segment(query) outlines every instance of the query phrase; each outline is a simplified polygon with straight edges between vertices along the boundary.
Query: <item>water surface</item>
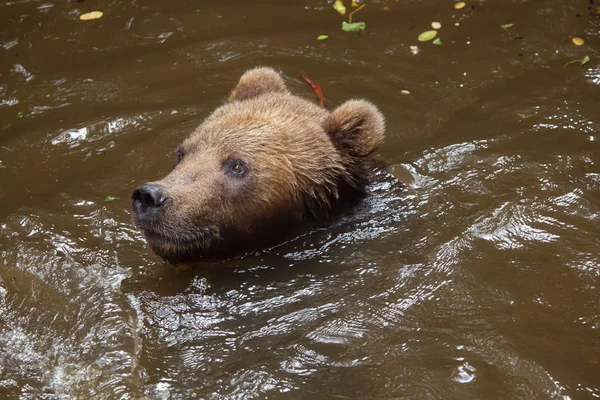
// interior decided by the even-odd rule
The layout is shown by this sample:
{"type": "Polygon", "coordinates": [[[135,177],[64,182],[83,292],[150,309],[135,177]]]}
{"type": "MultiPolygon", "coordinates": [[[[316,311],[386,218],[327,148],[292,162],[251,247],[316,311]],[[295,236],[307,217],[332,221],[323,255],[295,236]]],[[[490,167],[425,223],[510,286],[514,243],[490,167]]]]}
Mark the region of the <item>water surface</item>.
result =
{"type": "Polygon", "coordinates": [[[371,1],[354,18],[368,23],[364,34],[356,36],[341,31],[341,18],[326,1],[64,2],[18,0],[0,4],[0,334],[0,397],[27,399],[101,398],[308,399],[535,399],[591,399],[600,397],[600,66],[600,17],[589,14],[587,0],[520,0],[474,1],[458,12],[451,1],[371,1]],[[315,96],[299,75],[304,71],[322,86],[330,109],[351,97],[364,97],[377,104],[388,119],[387,140],[380,153],[392,173],[377,172],[370,188],[372,194],[351,217],[283,245],[189,270],[175,270],[152,255],[131,223],[129,196],[137,184],[164,176],[172,166],[175,146],[221,102],[247,68],[267,64],[281,71],[292,91],[311,99],[315,96]],[[442,46],[416,42],[417,35],[439,20],[442,46]],[[78,15],[97,9],[105,13],[100,20],[81,22],[78,15]],[[570,42],[573,35],[586,39],[580,48],[570,42]],[[562,65],[588,55],[590,63],[562,65]],[[315,40],[322,33],[330,35],[328,41],[315,40]],[[121,199],[104,203],[107,194],[121,199]],[[409,183],[404,188],[393,175],[409,183]]]}

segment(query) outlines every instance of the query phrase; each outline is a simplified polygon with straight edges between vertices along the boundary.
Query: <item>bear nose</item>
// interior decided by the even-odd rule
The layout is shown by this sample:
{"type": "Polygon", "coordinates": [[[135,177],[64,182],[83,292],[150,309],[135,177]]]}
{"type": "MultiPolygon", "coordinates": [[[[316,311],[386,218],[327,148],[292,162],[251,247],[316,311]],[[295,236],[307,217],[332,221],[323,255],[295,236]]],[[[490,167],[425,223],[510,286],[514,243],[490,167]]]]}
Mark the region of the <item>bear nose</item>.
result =
{"type": "Polygon", "coordinates": [[[162,187],[154,184],[143,184],[134,190],[132,195],[134,211],[139,214],[152,209],[159,209],[168,199],[166,193],[162,187]]]}

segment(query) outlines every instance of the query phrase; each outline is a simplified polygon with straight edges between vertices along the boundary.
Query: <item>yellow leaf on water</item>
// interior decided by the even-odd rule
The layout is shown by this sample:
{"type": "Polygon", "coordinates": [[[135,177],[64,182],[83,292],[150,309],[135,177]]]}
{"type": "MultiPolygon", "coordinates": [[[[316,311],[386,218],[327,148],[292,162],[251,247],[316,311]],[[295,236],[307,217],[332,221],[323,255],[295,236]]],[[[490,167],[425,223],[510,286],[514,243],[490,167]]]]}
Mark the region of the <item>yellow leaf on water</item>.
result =
{"type": "Polygon", "coordinates": [[[346,8],[343,4],[341,0],[336,0],[334,3],[333,7],[336,11],[342,15],[345,15],[346,12],[346,8]]]}
{"type": "Polygon", "coordinates": [[[461,9],[465,7],[466,5],[466,3],[462,1],[461,2],[455,3],[454,8],[457,9],[461,9]]]}
{"type": "Polygon", "coordinates": [[[435,30],[430,30],[422,33],[418,36],[418,40],[421,42],[424,42],[429,41],[433,39],[437,36],[437,31],[435,30]]]}
{"type": "Polygon", "coordinates": [[[94,11],[92,12],[91,12],[80,15],[80,20],[91,20],[100,18],[103,16],[103,12],[99,11],[94,11]]]}
{"type": "Polygon", "coordinates": [[[441,27],[441,23],[439,22],[432,22],[431,25],[433,29],[439,30],[441,27]]]}
{"type": "Polygon", "coordinates": [[[582,46],[584,44],[584,40],[581,38],[577,37],[573,37],[572,40],[573,43],[578,46],[582,46]]]}

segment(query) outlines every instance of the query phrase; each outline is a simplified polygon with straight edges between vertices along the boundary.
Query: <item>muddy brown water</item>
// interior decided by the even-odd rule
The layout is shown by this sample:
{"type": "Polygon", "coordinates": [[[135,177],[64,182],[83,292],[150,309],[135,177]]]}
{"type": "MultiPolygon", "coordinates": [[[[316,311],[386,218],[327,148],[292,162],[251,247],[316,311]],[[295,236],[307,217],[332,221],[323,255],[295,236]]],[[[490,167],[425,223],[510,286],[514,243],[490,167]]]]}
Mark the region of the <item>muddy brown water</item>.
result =
{"type": "Polygon", "coordinates": [[[7,0],[0,9],[0,398],[41,399],[93,398],[210,399],[590,399],[600,397],[600,17],[590,15],[587,0],[520,0],[472,1],[459,13],[450,0],[369,2],[354,18],[368,23],[364,34],[357,36],[340,31],[341,18],[326,1],[44,1],[7,0]],[[311,89],[299,77],[303,71],[320,84],[331,108],[351,97],[366,97],[380,106],[388,121],[387,140],[380,153],[394,175],[410,183],[404,190],[391,175],[375,174],[370,196],[351,217],[283,245],[189,270],[174,270],[152,255],[131,223],[129,196],[135,185],[165,175],[174,161],[173,149],[226,95],[246,68],[267,64],[281,70],[292,91],[314,99],[311,89]],[[438,20],[443,46],[417,42],[416,36],[438,20]],[[96,9],[105,12],[100,20],[82,22],[77,16],[96,9]],[[590,63],[562,65],[588,55],[590,63]],[[570,42],[574,35],[586,40],[580,48],[570,42]],[[410,45],[419,45],[419,54],[411,54],[410,45]],[[315,40],[322,33],[330,35],[328,41],[315,40]],[[107,195],[120,197],[105,203],[107,195]]]}

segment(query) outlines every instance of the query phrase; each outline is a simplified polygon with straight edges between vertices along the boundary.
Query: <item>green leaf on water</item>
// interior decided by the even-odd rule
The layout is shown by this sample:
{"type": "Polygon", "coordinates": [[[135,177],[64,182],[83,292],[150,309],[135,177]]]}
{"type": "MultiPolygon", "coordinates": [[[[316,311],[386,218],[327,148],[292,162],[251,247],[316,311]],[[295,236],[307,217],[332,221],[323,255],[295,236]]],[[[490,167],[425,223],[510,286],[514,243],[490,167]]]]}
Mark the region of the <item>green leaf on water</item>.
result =
{"type": "Polygon", "coordinates": [[[18,119],[19,118],[23,118],[24,115],[23,112],[19,111],[17,114],[18,119]]]}
{"type": "Polygon", "coordinates": [[[583,65],[589,62],[590,61],[590,57],[586,55],[581,61],[581,65],[583,65]]]}
{"type": "Polygon", "coordinates": [[[432,43],[435,45],[442,46],[442,42],[440,38],[436,38],[432,43]]]}
{"type": "Polygon", "coordinates": [[[342,30],[348,32],[352,32],[356,33],[360,31],[364,31],[366,26],[365,22],[362,22],[348,23],[344,21],[342,23],[342,30]]]}
{"type": "Polygon", "coordinates": [[[418,36],[418,40],[421,42],[424,42],[429,41],[433,39],[437,36],[438,31],[436,30],[430,30],[422,33],[418,36]]]}
{"type": "Polygon", "coordinates": [[[322,41],[322,40],[326,40],[328,39],[328,35],[322,34],[324,35],[319,35],[317,38],[317,40],[322,41]]]}
{"type": "Polygon", "coordinates": [[[578,59],[567,62],[563,67],[566,67],[571,64],[576,63],[580,63],[580,65],[584,65],[590,61],[590,57],[586,55],[583,59],[578,59]]]}
{"type": "Polygon", "coordinates": [[[104,201],[107,202],[111,202],[115,200],[119,199],[119,197],[109,195],[105,197],[104,201]]]}
{"type": "Polygon", "coordinates": [[[503,29],[506,30],[507,30],[515,25],[512,23],[508,23],[510,24],[504,24],[499,26],[503,29]]]}

